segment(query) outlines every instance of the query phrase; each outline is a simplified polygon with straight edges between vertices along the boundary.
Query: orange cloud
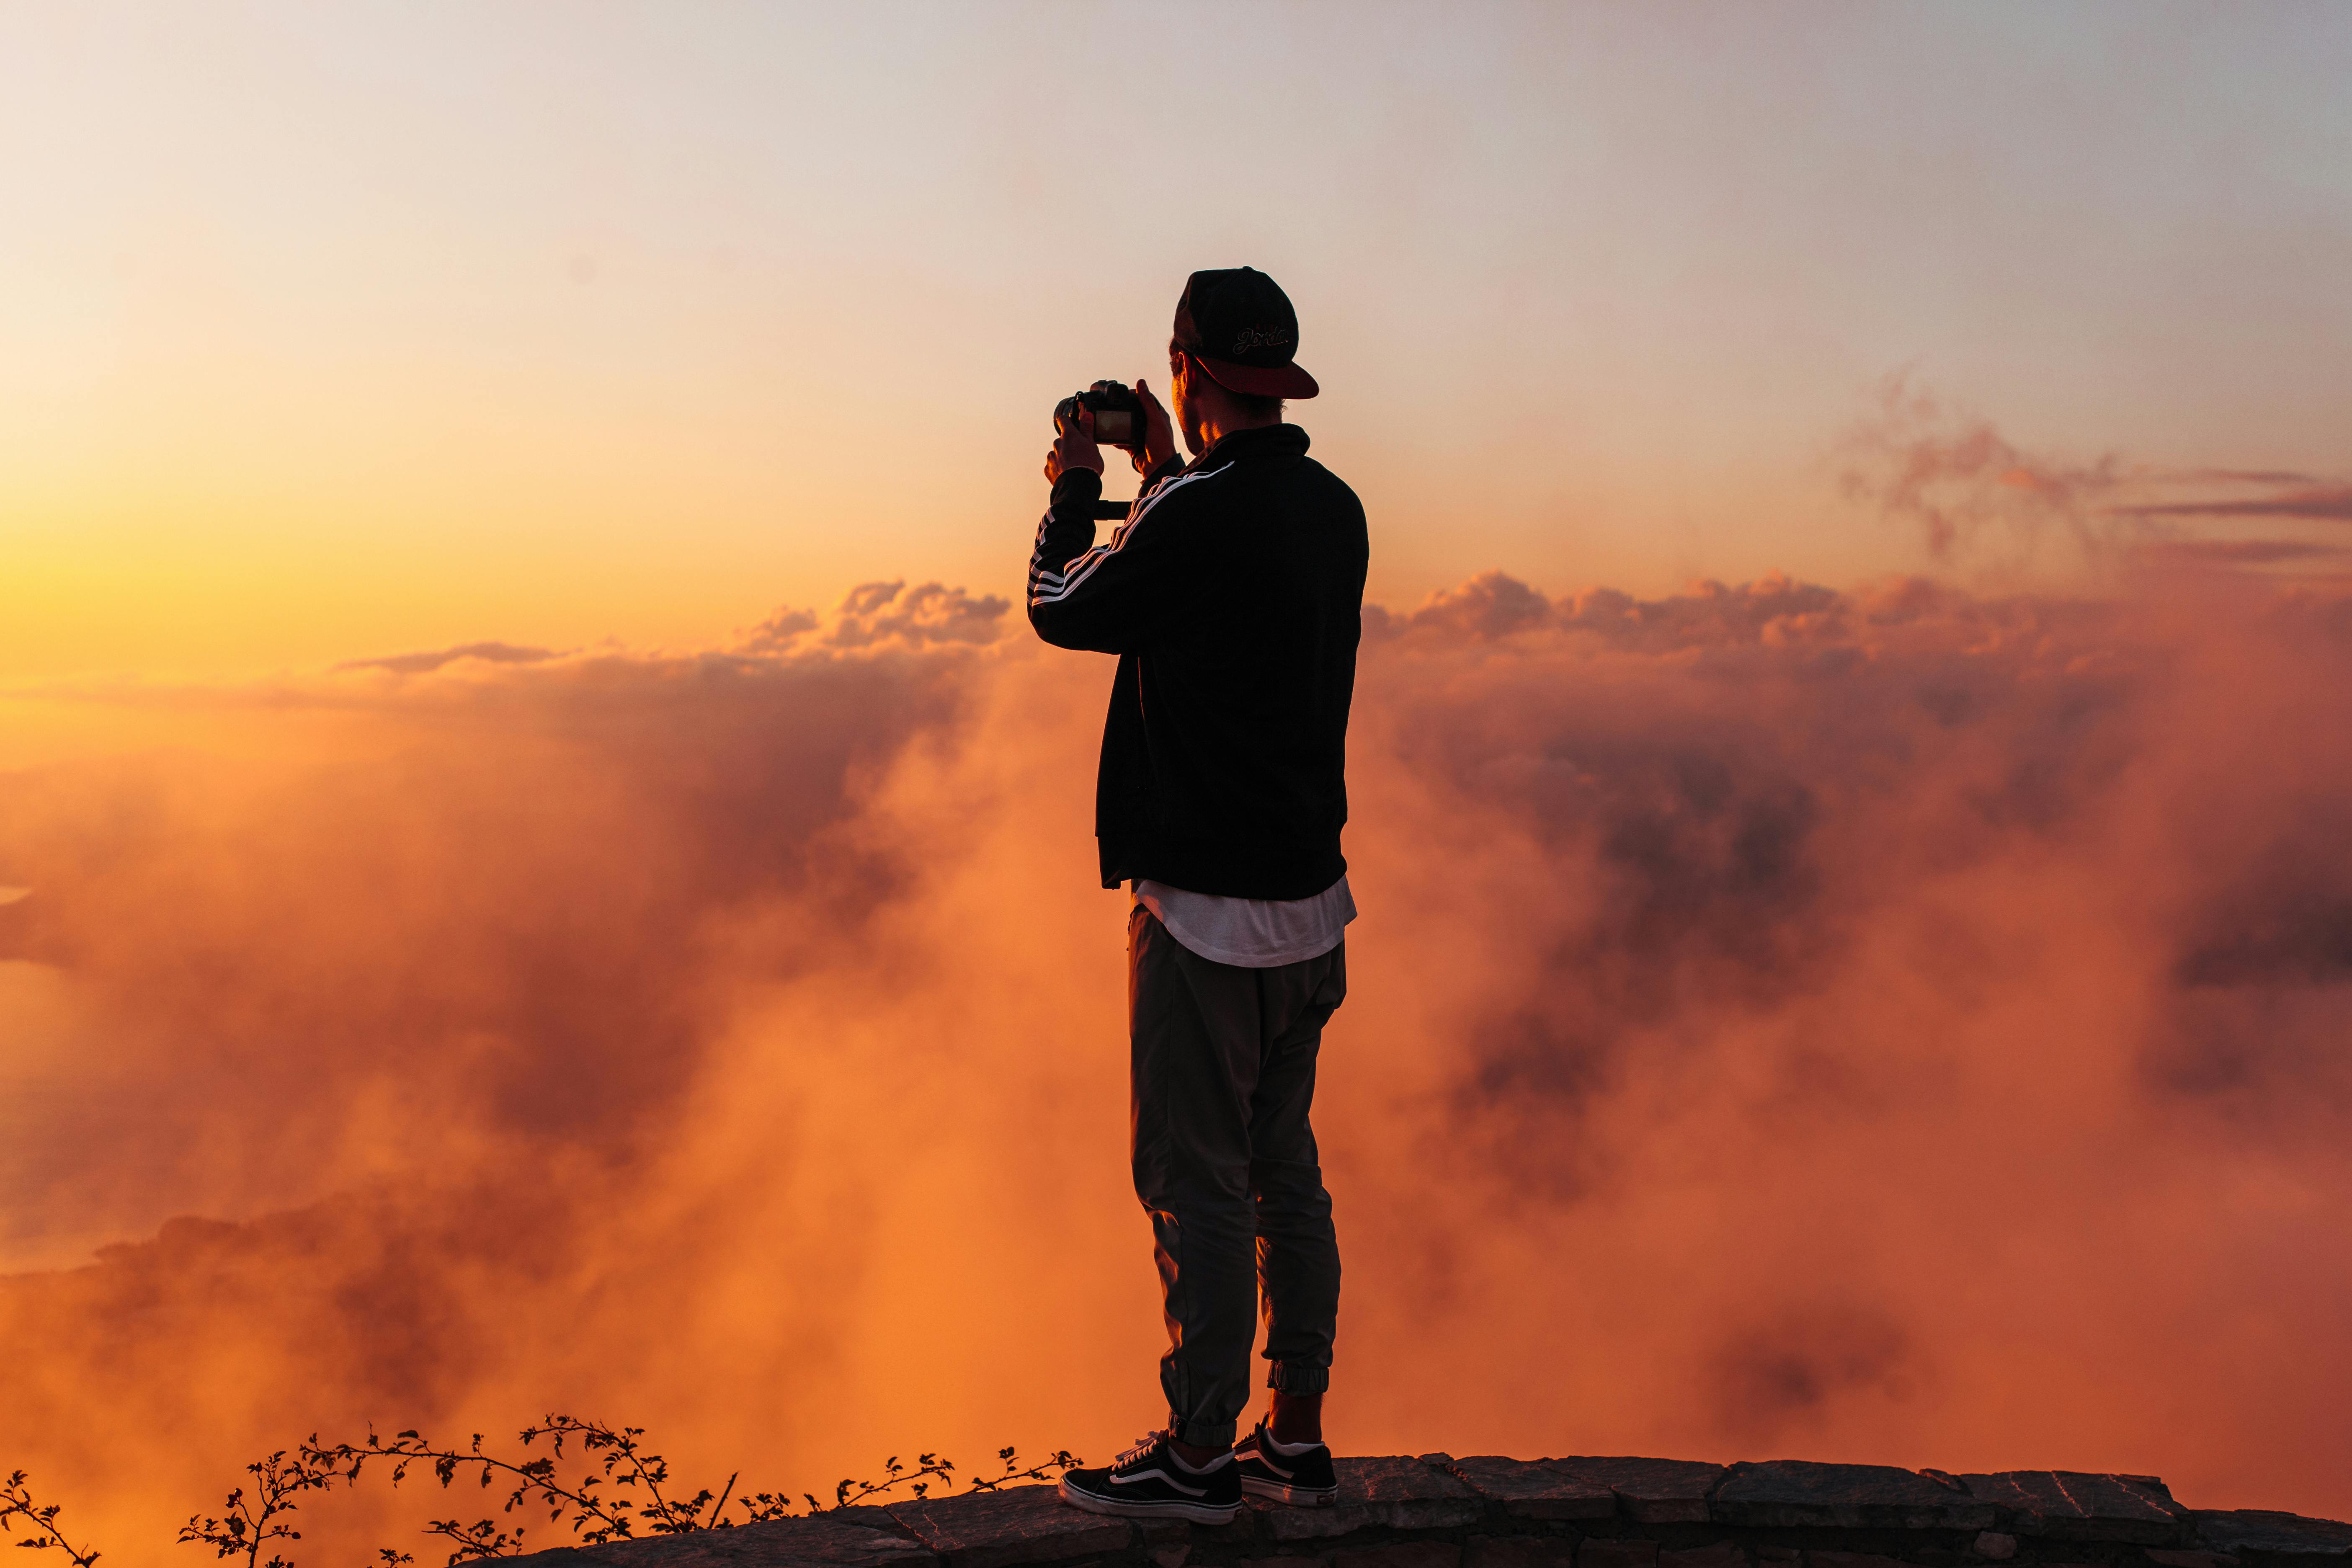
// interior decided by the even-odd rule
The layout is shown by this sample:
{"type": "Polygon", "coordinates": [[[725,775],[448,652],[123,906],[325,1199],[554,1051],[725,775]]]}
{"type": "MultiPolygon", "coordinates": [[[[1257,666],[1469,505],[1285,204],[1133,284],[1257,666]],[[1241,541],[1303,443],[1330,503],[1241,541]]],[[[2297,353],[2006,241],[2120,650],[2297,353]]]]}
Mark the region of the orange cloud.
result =
{"type": "MultiPolygon", "coordinates": [[[[2347,600],[2211,576],[2143,600],[1977,595],[1917,579],[1847,594],[1778,578],[1646,601],[1601,590],[1558,599],[1491,574],[1409,612],[1370,612],[1352,750],[1355,991],[1328,1037],[1320,1126],[1349,1270],[1332,1415],[1358,1450],[1643,1451],[2156,1471],[2192,1503],[2345,1512],[2347,1129],[2352,980],[2347,600]]],[[[0,1327],[12,1345],[0,1454],[33,1468],[128,1563],[225,1486],[248,1453],[364,1423],[494,1432],[559,1405],[647,1425],[692,1471],[803,1489],[908,1447],[1105,1449],[1155,1415],[1149,1239],[1125,1187],[1120,900],[1094,888],[1087,823],[1107,665],[1007,637],[993,602],[886,584],[701,654],[391,659],[269,687],[143,693],[141,701],[350,714],[360,739],[325,761],[136,759],[17,773],[0,789],[0,883],[34,891],[0,910],[13,1073],[7,1245],[27,1258],[131,1234],[93,1265],[0,1281],[0,1327]]],[[[311,1504],[319,1560],[391,1538],[398,1507],[346,1498],[311,1504]]]]}

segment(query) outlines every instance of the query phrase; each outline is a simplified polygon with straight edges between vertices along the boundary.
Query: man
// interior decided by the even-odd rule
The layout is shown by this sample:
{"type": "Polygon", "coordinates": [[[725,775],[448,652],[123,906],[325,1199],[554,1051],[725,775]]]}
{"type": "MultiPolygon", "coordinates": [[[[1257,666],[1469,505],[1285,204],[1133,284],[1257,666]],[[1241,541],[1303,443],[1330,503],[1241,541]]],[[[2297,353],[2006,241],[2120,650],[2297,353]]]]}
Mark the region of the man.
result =
{"type": "Polygon", "coordinates": [[[1318,384],[1295,361],[1298,327],[1290,301],[1265,274],[1244,268],[1193,273],[1177,307],[1170,359],[1174,423],[1141,384],[1145,436],[1130,451],[1145,486],[1107,543],[1094,543],[1102,464],[1090,414],[1066,405],[1045,469],[1053,491],[1029,569],[1029,617],[1047,643],[1118,655],[1097,783],[1097,824],[1103,886],[1132,885],[1129,961],[1133,1178],[1152,1226],[1171,1345],[1160,1366],[1169,1423],[1108,1468],[1072,1471],[1060,1484],[1064,1500],[1099,1513],[1224,1521],[1239,1511],[1244,1491],[1299,1504],[1330,1503],[1338,1491],[1320,1426],[1339,1298],[1339,1263],[1309,1114],[1321,1028],[1345,995],[1344,927],[1354,915],[1341,849],[1344,748],[1369,550],[1364,513],[1352,490],[1307,456],[1307,434],[1283,420],[1283,399],[1314,397],[1318,384]],[[1272,1394],[1267,1416],[1236,1447],[1261,1291],[1272,1394]],[[1194,460],[1176,457],[1177,430],[1194,460]]]}

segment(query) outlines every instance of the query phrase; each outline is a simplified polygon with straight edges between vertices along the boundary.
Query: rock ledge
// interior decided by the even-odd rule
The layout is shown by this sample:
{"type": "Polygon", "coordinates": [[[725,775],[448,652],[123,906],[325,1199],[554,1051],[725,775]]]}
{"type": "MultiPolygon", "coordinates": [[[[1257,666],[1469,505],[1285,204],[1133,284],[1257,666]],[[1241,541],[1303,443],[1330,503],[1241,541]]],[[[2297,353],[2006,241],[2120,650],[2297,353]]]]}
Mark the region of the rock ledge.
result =
{"type": "Polygon", "coordinates": [[[1251,1502],[1231,1525],[1108,1520],[1062,1505],[1050,1485],[898,1502],[745,1527],[540,1552],[519,1561],[538,1568],[1013,1568],[1034,1563],[1080,1568],[2352,1568],[2352,1525],[2264,1510],[2190,1510],[2155,1477],[2056,1471],[1968,1474],[1787,1460],[1725,1466],[1633,1457],[1523,1459],[1434,1454],[1340,1460],[1339,1505],[1313,1510],[1251,1502]]]}

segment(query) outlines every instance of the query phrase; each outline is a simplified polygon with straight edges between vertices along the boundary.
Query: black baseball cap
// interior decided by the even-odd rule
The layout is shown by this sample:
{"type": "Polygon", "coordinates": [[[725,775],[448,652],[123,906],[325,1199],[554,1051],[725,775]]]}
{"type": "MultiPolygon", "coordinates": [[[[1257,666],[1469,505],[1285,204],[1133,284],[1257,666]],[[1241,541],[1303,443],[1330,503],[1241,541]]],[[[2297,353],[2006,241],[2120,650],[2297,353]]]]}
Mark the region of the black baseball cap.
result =
{"type": "Polygon", "coordinates": [[[1320,389],[1313,377],[1294,362],[1298,334],[1297,316],[1289,299],[1269,276],[1246,266],[1239,268],[1201,270],[1192,273],[1174,313],[1175,345],[1196,360],[1213,380],[1232,392],[1303,400],[1316,396],[1320,389]]]}

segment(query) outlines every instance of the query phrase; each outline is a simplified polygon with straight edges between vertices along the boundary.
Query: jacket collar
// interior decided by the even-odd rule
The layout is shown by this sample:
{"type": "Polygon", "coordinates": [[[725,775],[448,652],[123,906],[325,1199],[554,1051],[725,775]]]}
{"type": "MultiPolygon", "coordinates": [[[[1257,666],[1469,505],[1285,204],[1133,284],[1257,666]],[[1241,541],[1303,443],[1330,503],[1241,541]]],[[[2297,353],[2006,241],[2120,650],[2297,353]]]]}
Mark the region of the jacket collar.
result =
{"type": "Polygon", "coordinates": [[[1301,456],[1307,450],[1309,442],[1307,431],[1295,425],[1286,423],[1269,426],[1251,427],[1228,433],[1188,466],[1185,472],[1193,472],[1235,461],[1253,461],[1271,458],[1301,456]]]}

